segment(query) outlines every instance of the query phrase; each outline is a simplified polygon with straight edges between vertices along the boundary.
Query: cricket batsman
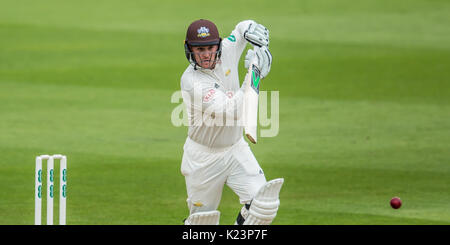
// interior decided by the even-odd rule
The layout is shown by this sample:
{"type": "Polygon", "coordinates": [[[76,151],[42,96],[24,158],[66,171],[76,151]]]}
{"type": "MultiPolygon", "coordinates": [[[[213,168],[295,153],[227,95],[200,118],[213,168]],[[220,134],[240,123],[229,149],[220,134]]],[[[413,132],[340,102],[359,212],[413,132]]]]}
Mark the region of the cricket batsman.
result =
{"type": "Polygon", "coordinates": [[[266,181],[264,173],[243,136],[243,126],[238,123],[242,116],[242,106],[244,99],[245,80],[240,87],[238,72],[238,64],[242,53],[248,42],[254,46],[249,50],[245,58],[245,67],[254,62],[259,69],[261,78],[266,77],[270,71],[272,60],[272,56],[268,49],[269,41],[269,33],[268,29],[252,20],[243,21],[237,24],[235,28],[228,37],[222,40],[215,24],[209,20],[201,19],[191,23],[188,27],[184,44],[186,58],[190,63],[181,78],[181,87],[183,99],[186,106],[189,121],[188,136],[185,143],[181,166],[181,173],[185,176],[189,214],[183,223],[187,225],[219,225],[220,215],[218,209],[224,185],[229,186],[238,196],[242,207],[238,214],[235,224],[242,225],[267,225],[271,224],[277,213],[279,205],[279,194],[284,178],[266,181]]]}

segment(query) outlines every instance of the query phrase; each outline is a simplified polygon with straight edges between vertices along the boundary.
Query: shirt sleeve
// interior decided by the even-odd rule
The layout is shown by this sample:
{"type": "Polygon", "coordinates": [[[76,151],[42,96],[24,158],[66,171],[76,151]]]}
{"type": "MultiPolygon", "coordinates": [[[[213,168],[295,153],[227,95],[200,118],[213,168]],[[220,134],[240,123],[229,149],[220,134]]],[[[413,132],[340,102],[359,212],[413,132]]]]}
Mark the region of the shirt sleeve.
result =
{"type": "Polygon", "coordinates": [[[239,62],[240,57],[246,46],[248,42],[244,37],[244,33],[248,28],[251,23],[256,23],[252,20],[245,20],[238,23],[235,27],[235,28],[228,37],[223,40],[223,49],[226,50],[225,52],[232,55],[234,59],[234,62],[239,62]]]}

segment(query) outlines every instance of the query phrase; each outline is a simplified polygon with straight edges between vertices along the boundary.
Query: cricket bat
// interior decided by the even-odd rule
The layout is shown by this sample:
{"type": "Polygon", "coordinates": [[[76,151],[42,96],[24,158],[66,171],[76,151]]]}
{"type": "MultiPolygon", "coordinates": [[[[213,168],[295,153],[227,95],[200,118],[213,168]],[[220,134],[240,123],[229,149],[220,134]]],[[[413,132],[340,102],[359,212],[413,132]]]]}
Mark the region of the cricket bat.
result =
{"type": "Polygon", "coordinates": [[[244,130],[247,137],[254,145],[257,141],[258,102],[259,96],[260,80],[260,71],[256,64],[257,63],[251,63],[248,70],[247,74],[245,78],[247,82],[244,92],[243,112],[243,116],[244,130]]]}

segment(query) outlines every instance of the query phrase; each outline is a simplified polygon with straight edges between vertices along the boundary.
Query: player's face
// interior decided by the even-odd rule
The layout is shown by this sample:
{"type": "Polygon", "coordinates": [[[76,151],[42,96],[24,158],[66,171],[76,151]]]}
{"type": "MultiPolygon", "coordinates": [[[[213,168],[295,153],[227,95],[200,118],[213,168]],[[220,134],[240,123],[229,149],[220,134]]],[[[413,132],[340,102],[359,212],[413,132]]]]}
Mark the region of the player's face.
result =
{"type": "Polygon", "coordinates": [[[201,46],[191,47],[191,49],[194,54],[197,64],[199,64],[202,68],[209,69],[213,68],[215,64],[216,53],[218,49],[218,45],[212,45],[208,46],[201,46]]]}

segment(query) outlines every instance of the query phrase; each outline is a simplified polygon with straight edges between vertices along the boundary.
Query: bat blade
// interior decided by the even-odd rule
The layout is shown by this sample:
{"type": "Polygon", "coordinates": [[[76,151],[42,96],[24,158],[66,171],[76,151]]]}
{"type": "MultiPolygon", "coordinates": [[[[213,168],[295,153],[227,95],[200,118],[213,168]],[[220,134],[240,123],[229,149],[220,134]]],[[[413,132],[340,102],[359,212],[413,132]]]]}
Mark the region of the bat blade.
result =
{"type": "Polygon", "coordinates": [[[257,127],[258,109],[259,91],[261,78],[260,77],[260,71],[254,62],[249,67],[246,77],[247,82],[244,94],[244,100],[243,115],[244,127],[245,133],[247,137],[253,144],[257,144],[257,127]]]}

